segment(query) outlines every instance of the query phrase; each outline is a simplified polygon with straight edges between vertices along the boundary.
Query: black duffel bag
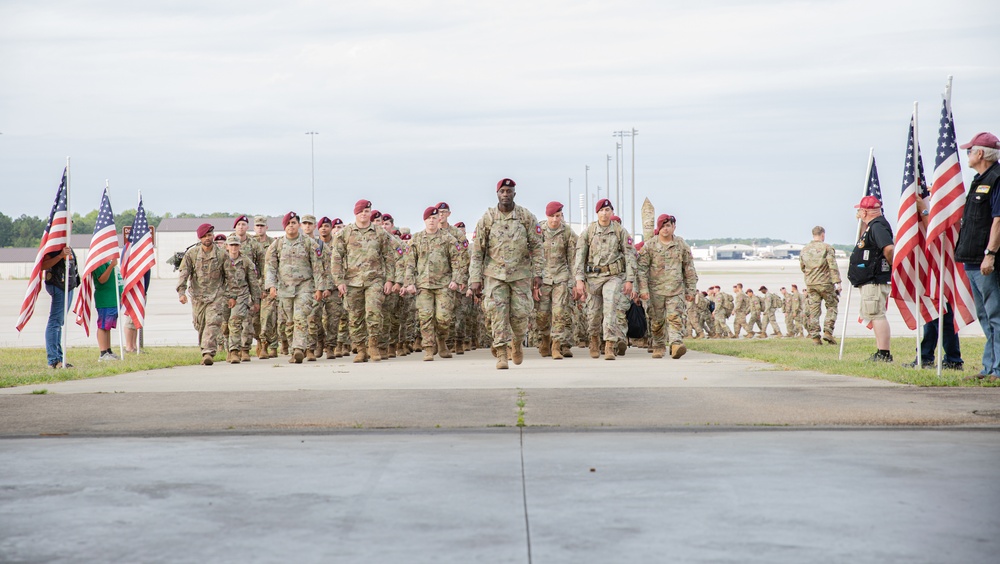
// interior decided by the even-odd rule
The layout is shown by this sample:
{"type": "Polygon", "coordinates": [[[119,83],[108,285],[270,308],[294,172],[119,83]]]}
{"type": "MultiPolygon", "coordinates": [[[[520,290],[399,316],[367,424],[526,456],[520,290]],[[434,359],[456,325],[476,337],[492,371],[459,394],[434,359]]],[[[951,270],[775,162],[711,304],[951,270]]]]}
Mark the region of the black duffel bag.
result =
{"type": "Polygon", "coordinates": [[[647,333],[647,323],[646,314],[642,306],[632,301],[629,309],[626,315],[627,321],[627,337],[634,339],[644,338],[647,333]]]}

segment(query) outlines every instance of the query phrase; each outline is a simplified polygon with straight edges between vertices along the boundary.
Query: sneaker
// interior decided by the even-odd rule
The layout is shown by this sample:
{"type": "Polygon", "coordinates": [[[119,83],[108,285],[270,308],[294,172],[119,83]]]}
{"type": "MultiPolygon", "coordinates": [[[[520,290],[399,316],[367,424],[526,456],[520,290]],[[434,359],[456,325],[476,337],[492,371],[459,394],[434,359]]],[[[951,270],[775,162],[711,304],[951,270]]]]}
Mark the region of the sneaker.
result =
{"type": "Polygon", "coordinates": [[[118,356],[113,353],[109,352],[105,352],[100,355],[98,360],[99,362],[114,361],[121,360],[118,356]]]}
{"type": "MultiPolygon", "coordinates": [[[[929,362],[926,361],[921,363],[921,369],[935,369],[936,365],[933,361],[929,362]]],[[[906,368],[916,369],[917,365],[917,362],[916,360],[912,362],[902,365],[906,368]]]]}
{"type": "Polygon", "coordinates": [[[873,354],[867,359],[870,362],[880,362],[893,363],[893,358],[891,353],[882,353],[881,351],[877,351],[873,354]]]}
{"type": "Polygon", "coordinates": [[[964,371],[964,363],[960,362],[943,362],[942,367],[943,369],[960,371],[964,371]]]}

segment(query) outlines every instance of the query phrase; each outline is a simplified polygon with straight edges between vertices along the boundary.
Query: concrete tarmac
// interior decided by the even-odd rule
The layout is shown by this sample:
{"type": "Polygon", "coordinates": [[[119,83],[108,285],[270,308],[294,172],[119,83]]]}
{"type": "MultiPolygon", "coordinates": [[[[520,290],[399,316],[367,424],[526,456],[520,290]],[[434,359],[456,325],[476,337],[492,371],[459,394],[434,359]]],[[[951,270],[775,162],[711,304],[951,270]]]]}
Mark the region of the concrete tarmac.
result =
{"type": "Polygon", "coordinates": [[[777,369],[769,364],[692,352],[678,360],[655,360],[635,349],[616,361],[592,360],[584,353],[562,361],[541,358],[530,348],[522,365],[498,372],[488,351],[480,350],[449,360],[421,361],[419,355],[357,366],[342,359],[290,365],[284,359],[177,368],[0,390],[0,562],[29,562],[994,562],[999,550],[1000,388],[926,389],[861,378],[777,369]]]}

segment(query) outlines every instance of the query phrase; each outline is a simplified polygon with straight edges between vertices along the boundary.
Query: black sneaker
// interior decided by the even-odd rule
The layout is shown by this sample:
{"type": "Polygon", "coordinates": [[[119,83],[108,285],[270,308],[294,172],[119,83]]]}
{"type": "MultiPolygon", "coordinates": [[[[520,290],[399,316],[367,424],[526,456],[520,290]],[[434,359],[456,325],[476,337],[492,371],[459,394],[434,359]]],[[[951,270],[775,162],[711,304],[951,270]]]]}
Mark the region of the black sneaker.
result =
{"type": "Polygon", "coordinates": [[[893,358],[891,353],[885,353],[878,351],[868,358],[868,362],[880,362],[893,363],[893,358]]]}
{"type": "Polygon", "coordinates": [[[960,362],[942,362],[942,368],[944,369],[962,371],[964,370],[964,363],[960,362]]]}
{"type": "MultiPolygon", "coordinates": [[[[928,362],[926,361],[921,363],[921,369],[933,369],[937,367],[933,361],[928,362]]],[[[916,369],[917,365],[917,361],[913,361],[913,362],[902,365],[906,368],[916,369]]]]}

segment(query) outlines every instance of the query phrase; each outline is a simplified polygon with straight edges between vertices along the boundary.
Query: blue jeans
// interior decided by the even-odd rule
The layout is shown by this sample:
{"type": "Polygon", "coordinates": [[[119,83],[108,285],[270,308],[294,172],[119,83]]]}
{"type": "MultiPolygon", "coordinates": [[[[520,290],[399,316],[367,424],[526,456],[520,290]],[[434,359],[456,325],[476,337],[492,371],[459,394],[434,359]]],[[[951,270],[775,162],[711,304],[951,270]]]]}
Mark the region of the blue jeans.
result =
{"type": "Polygon", "coordinates": [[[45,289],[52,298],[48,320],[45,332],[47,362],[50,366],[63,360],[62,337],[62,329],[68,307],[72,301],[73,289],[69,292],[67,300],[63,287],[44,284],[45,289]]]}
{"type": "Polygon", "coordinates": [[[1000,375],[1000,282],[996,271],[985,277],[977,267],[966,271],[972,290],[979,321],[986,338],[986,342],[983,355],[983,374],[994,375],[1000,375]]]}
{"type": "MultiPolygon", "coordinates": [[[[951,305],[947,304],[943,317],[943,340],[942,344],[944,353],[943,362],[957,364],[962,364],[959,335],[954,330],[954,315],[951,305]]],[[[934,363],[935,353],[938,342],[938,319],[924,325],[921,346],[921,363],[934,363]]]]}

